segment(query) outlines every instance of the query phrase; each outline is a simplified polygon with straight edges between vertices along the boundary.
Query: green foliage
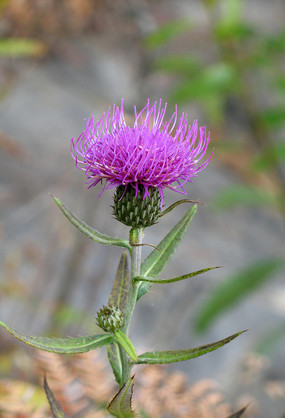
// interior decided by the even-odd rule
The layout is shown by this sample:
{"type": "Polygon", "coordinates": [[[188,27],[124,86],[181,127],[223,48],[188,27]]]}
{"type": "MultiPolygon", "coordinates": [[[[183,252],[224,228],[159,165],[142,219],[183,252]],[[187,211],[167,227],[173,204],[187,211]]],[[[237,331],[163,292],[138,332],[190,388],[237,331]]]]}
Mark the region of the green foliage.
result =
{"type": "Polygon", "coordinates": [[[112,415],[118,418],[134,418],[135,414],[132,408],[132,396],[133,392],[134,378],[130,377],[112,400],[107,407],[108,412],[112,415]]]}
{"type": "Polygon", "coordinates": [[[265,150],[261,152],[256,156],[252,162],[252,167],[256,170],[262,171],[271,169],[276,164],[276,160],[280,162],[280,164],[284,163],[285,159],[285,142],[279,142],[275,144],[273,145],[275,146],[268,146],[265,150]]]}
{"type": "Polygon", "coordinates": [[[54,395],[50,388],[49,387],[46,378],[44,378],[44,387],[49,404],[54,418],[68,418],[68,417],[63,410],[57,400],[56,400],[54,395]]]}
{"type": "Polygon", "coordinates": [[[8,331],[12,335],[23,342],[31,346],[42,350],[51,352],[56,353],[71,354],[88,352],[89,351],[105,345],[114,343],[115,341],[113,335],[109,334],[102,334],[83,337],[71,338],[54,338],[40,337],[27,335],[17,331],[0,320],[0,325],[8,331]]]}
{"type": "Polygon", "coordinates": [[[188,360],[194,358],[201,356],[217,349],[221,347],[230,342],[238,336],[246,331],[241,331],[226,338],[222,340],[216,342],[201,346],[190,349],[177,350],[173,351],[165,351],[147,352],[139,356],[138,357],[138,364],[166,364],[171,363],[188,360]]]}
{"type": "Polygon", "coordinates": [[[69,211],[69,209],[57,198],[52,196],[60,209],[67,219],[81,232],[89,238],[95,241],[105,245],[111,245],[118,246],[126,248],[131,252],[131,247],[128,241],[123,239],[115,238],[109,236],[101,233],[92,228],[69,211]]]}
{"type": "Polygon", "coordinates": [[[137,360],[137,354],[135,349],[132,343],[128,337],[120,330],[116,330],[114,333],[114,335],[117,341],[126,352],[132,360],[136,362],[137,360]]]}
{"type": "Polygon", "coordinates": [[[47,50],[46,46],[41,42],[36,40],[30,39],[10,38],[5,39],[0,39],[0,56],[5,57],[38,57],[44,55],[47,50]]]}
{"type": "Polygon", "coordinates": [[[221,192],[217,194],[211,202],[211,205],[213,208],[221,210],[229,209],[235,206],[259,206],[261,205],[269,207],[278,207],[278,199],[276,195],[272,193],[265,190],[260,189],[245,185],[231,185],[230,187],[224,188],[221,192]]]}
{"type": "Polygon", "coordinates": [[[197,276],[206,272],[213,269],[220,268],[218,267],[210,267],[208,268],[202,269],[197,271],[180,276],[175,278],[159,280],[158,279],[154,279],[150,277],[139,276],[133,279],[136,281],[143,281],[151,283],[165,284],[172,283],[180,281],[197,276]]]}
{"type": "Polygon", "coordinates": [[[145,46],[151,49],[154,49],[170,41],[176,37],[191,29],[190,23],[184,20],[175,21],[169,22],[161,26],[155,31],[147,36],[144,41],[145,46]]]}
{"type": "Polygon", "coordinates": [[[272,328],[268,331],[265,332],[262,336],[257,342],[254,347],[253,350],[259,354],[268,356],[274,349],[278,347],[283,346],[283,342],[285,339],[285,322],[284,322],[280,325],[272,328]]]}
{"type": "Polygon", "coordinates": [[[130,281],[130,275],[128,265],[128,256],[126,251],[124,251],[121,257],[119,265],[117,270],[116,275],[111,293],[109,297],[108,304],[109,306],[113,306],[119,309],[124,315],[126,305],[131,282],[130,281]]]}
{"type": "MultiPolygon", "coordinates": [[[[187,211],[183,218],[182,218],[158,245],[157,248],[160,250],[155,249],[151,252],[149,256],[145,259],[141,266],[141,271],[140,269],[141,276],[147,276],[155,278],[160,274],[167,264],[172,256],[174,252],[183,238],[189,226],[197,211],[197,204],[187,211]]],[[[139,286],[137,300],[146,293],[147,293],[151,286],[151,283],[141,282],[139,286]]]]}
{"type": "Polygon", "coordinates": [[[212,292],[207,301],[200,307],[195,323],[195,327],[198,332],[205,331],[213,321],[230,307],[232,307],[236,302],[255,290],[265,282],[271,279],[274,273],[284,265],[283,261],[278,259],[268,259],[253,263],[253,264],[220,283],[212,292]]]}
{"type": "Polygon", "coordinates": [[[123,377],[123,357],[121,354],[121,349],[119,345],[120,344],[115,343],[107,346],[108,358],[114,374],[116,380],[119,385],[123,385],[122,375],[123,377]]]}

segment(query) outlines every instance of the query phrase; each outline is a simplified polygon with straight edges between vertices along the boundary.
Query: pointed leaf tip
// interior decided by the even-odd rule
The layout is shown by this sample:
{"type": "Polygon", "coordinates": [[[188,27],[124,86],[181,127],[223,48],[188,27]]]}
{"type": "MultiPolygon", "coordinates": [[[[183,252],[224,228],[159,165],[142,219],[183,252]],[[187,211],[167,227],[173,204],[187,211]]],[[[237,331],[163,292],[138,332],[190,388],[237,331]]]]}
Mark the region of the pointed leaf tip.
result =
{"type": "Polygon", "coordinates": [[[135,418],[135,413],[132,408],[132,398],[134,382],[134,376],[129,378],[119,391],[111,401],[107,407],[108,412],[112,415],[118,418],[135,418]]]}
{"type": "Polygon", "coordinates": [[[115,237],[111,237],[105,234],[103,234],[94,229],[87,224],[76,216],[64,205],[60,199],[51,195],[59,208],[68,220],[81,232],[89,238],[96,242],[106,245],[110,245],[119,246],[128,249],[131,253],[131,247],[128,241],[124,239],[120,239],[115,237]]]}
{"type": "Polygon", "coordinates": [[[189,349],[166,351],[147,352],[139,356],[138,357],[137,364],[166,364],[188,360],[201,356],[222,347],[227,344],[246,331],[247,330],[243,330],[228,337],[222,340],[216,342],[201,346],[189,349]]]}
{"type": "Polygon", "coordinates": [[[247,404],[246,406],[241,409],[235,413],[227,417],[228,418],[239,418],[243,415],[246,410],[248,406],[247,404]]]}
{"type": "Polygon", "coordinates": [[[115,341],[114,336],[108,333],[89,336],[84,337],[70,338],[54,338],[31,336],[17,331],[0,320],[0,325],[8,331],[12,335],[16,338],[25,343],[35,348],[55,353],[71,354],[89,352],[87,351],[93,350],[102,346],[114,343],[115,341]]]}
{"type": "Polygon", "coordinates": [[[50,407],[52,413],[54,418],[68,418],[68,417],[65,413],[60,405],[56,399],[53,393],[49,387],[47,382],[46,375],[44,378],[44,388],[50,407]]]}

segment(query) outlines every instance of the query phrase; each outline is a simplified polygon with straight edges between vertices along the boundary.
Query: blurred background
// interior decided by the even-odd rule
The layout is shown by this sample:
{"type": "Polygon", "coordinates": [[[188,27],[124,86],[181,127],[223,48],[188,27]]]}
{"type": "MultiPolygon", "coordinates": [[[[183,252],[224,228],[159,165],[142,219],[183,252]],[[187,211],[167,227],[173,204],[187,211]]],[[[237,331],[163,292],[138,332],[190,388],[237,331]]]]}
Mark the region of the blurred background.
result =
{"type": "MultiPolygon", "coordinates": [[[[204,379],[215,379],[227,400],[236,409],[249,403],[246,417],[285,417],[285,285],[284,281],[285,169],[285,3],[281,0],[123,0],[118,1],[104,0],[0,0],[0,255],[0,319],[24,333],[53,336],[82,335],[96,332],[95,313],[107,301],[121,253],[120,247],[105,247],[90,241],[73,228],[61,214],[48,193],[57,196],[76,214],[101,232],[126,238],[129,230],[112,217],[112,192],[106,192],[97,200],[100,187],[87,191],[83,174],[76,169],[69,150],[71,137],[77,138],[84,127],[84,119],[94,114],[96,119],[111,105],[125,98],[125,108],[132,120],[133,106],[143,107],[147,99],[168,101],[168,116],[177,102],[179,113],[186,112],[190,122],[196,118],[210,130],[215,153],[207,169],[187,187],[188,197],[207,203],[201,206],[184,240],[161,277],[174,277],[209,266],[224,266],[196,279],[166,286],[155,285],[138,303],[131,329],[131,337],[138,351],[193,347],[221,339],[243,329],[250,330],[229,345],[203,357],[166,368],[169,373],[186,372],[189,385],[204,379]]],[[[33,370],[35,350],[29,350],[0,329],[0,408],[7,408],[13,391],[4,383],[15,379],[39,384],[40,376],[33,370]]],[[[184,213],[187,208],[180,206],[145,233],[145,242],[157,244],[184,213]]],[[[179,199],[179,195],[165,192],[165,206],[179,199]]]]}

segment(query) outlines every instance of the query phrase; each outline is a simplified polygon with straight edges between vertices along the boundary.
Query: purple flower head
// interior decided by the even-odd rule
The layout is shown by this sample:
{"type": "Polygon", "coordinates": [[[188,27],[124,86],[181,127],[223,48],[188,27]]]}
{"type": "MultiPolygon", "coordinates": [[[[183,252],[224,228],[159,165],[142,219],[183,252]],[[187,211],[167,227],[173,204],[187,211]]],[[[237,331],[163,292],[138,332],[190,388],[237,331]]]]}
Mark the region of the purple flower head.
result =
{"type": "Polygon", "coordinates": [[[110,107],[95,124],[94,117],[85,121],[86,127],[77,140],[71,142],[71,151],[77,167],[86,173],[88,188],[92,187],[105,180],[105,184],[99,196],[106,190],[122,185],[126,186],[131,185],[138,194],[139,188],[144,188],[144,199],[149,193],[149,188],[154,187],[158,188],[163,203],[163,189],[167,188],[186,195],[184,184],[188,182],[206,167],[211,157],[200,163],[206,152],[210,139],[210,133],[206,131],[206,127],[198,127],[197,119],[189,126],[187,116],[183,114],[177,122],[177,106],[169,121],[164,121],[167,105],[162,106],[161,100],[150,107],[149,101],[139,114],[134,106],[135,121],[132,127],[125,122],[122,98],[121,107],[117,106],[110,107]]]}

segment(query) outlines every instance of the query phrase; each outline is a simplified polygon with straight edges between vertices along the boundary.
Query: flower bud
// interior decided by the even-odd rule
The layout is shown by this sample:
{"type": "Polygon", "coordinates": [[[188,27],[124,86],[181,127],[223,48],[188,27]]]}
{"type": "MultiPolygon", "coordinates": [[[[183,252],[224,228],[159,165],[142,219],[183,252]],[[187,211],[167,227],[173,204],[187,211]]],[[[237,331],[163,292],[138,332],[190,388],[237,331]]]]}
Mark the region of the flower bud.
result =
{"type": "Polygon", "coordinates": [[[123,323],[123,316],[121,310],[115,307],[111,306],[103,306],[97,313],[97,317],[96,321],[98,326],[102,329],[107,332],[113,332],[117,330],[122,327],[123,323]]]}
{"type": "Polygon", "coordinates": [[[161,211],[161,199],[159,191],[156,187],[149,187],[148,192],[150,194],[145,196],[145,189],[141,185],[136,193],[135,187],[128,185],[125,190],[125,186],[118,186],[114,198],[113,212],[117,220],[128,226],[136,228],[143,228],[148,227],[155,223],[158,218],[161,211]]]}

